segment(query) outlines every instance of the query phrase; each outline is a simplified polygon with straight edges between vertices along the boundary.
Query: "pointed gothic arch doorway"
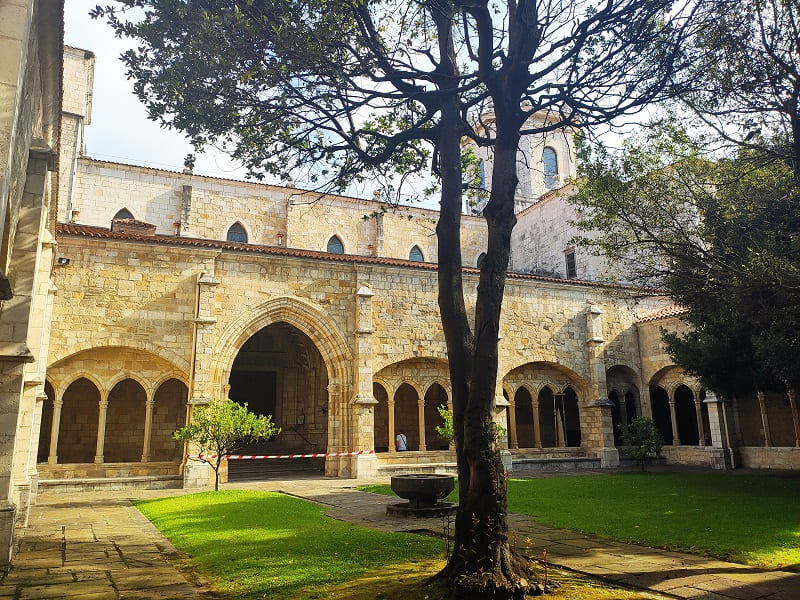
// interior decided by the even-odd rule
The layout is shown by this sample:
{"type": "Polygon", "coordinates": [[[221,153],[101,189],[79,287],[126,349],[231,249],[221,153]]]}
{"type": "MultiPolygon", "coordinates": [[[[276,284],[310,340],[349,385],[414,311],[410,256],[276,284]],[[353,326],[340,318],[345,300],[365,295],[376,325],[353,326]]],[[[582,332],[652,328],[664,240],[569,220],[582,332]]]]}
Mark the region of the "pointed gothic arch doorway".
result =
{"type": "MultiPolygon", "coordinates": [[[[229,397],[240,404],[247,404],[249,409],[257,414],[270,415],[283,431],[273,440],[241,446],[242,454],[305,454],[326,452],[328,441],[328,374],[322,355],[312,340],[299,329],[285,322],[275,322],[264,327],[249,338],[241,347],[233,363],[229,380],[229,397]]],[[[320,472],[324,470],[324,458],[300,458],[230,461],[228,468],[229,480],[259,479],[278,474],[320,472]]]]}

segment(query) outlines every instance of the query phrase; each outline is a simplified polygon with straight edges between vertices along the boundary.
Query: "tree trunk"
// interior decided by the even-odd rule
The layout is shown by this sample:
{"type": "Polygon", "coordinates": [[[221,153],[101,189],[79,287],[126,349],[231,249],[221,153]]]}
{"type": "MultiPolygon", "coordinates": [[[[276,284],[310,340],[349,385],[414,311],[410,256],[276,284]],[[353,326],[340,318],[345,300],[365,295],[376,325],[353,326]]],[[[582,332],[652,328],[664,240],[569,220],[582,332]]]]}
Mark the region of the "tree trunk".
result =
{"type": "Polygon", "coordinates": [[[497,444],[493,415],[497,375],[499,326],[505,279],[509,259],[511,232],[515,223],[514,192],[517,184],[516,167],[517,136],[505,145],[496,147],[492,190],[485,214],[488,226],[487,256],[481,270],[476,307],[475,334],[470,331],[464,302],[460,240],[461,187],[460,135],[457,107],[443,106],[442,132],[439,145],[442,180],[441,214],[437,230],[439,245],[439,304],[447,345],[452,390],[455,443],[457,457],[460,499],[455,522],[454,551],[441,576],[448,580],[459,599],[520,598],[531,591],[529,562],[514,554],[510,546],[506,519],[507,515],[506,480],[497,444]]]}
{"type": "Polygon", "coordinates": [[[222,460],[221,456],[218,452],[218,456],[216,460],[216,465],[211,465],[214,471],[215,475],[215,491],[218,491],[219,483],[219,471],[222,460]]]}

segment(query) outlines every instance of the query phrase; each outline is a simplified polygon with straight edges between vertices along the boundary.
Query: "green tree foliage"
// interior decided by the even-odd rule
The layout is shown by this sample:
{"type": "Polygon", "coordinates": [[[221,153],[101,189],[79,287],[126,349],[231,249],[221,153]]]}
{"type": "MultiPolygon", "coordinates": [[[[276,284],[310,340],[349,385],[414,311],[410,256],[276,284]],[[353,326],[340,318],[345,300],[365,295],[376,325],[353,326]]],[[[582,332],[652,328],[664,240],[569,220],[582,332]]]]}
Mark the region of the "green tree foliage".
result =
{"type": "Polygon", "coordinates": [[[222,401],[212,401],[208,406],[197,406],[192,410],[191,423],[180,428],[172,435],[177,442],[194,444],[198,447],[200,454],[200,461],[209,464],[215,474],[215,491],[218,490],[220,466],[225,456],[234,452],[238,445],[254,441],[270,439],[282,431],[274,424],[271,416],[258,415],[249,411],[246,404],[241,405],[230,399],[222,401]]]}
{"type": "Polygon", "coordinates": [[[617,266],[617,276],[645,288],[660,289],[689,310],[681,317],[693,327],[687,334],[665,333],[669,351],[680,366],[699,377],[706,386],[728,397],[761,389],[782,389],[799,384],[796,366],[800,360],[799,312],[800,308],[800,187],[794,177],[792,161],[773,158],[778,151],[756,151],[743,146],[727,157],[707,159],[704,140],[693,139],[672,122],[652,128],[640,140],[628,141],[622,153],[614,154],[601,149],[583,150],[583,179],[574,201],[582,215],[577,224],[587,231],[599,232],[580,240],[617,266]]]}
{"type": "Polygon", "coordinates": [[[624,443],[629,447],[626,451],[634,458],[640,462],[641,470],[644,471],[647,459],[651,457],[655,458],[659,456],[663,445],[663,441],[652,420],[645,417],[639,417],[634,419],[628,424],[619,424],[618,427],[624,443]]]}
{"type": "Polygon", "coordinates": [[[682,107],[687,107],[702,126],[711,127],[719,140],[786,162],[800,182],[800,27],[800,4],[795,0],[704,0],[707,9],[697,15],[697,27],[685,45],[690,67],[675,76],[674,83],[680,92],[682,107]]]}
{"type": "Polygon", "coordinates": [[[198,148],[210,143],[226,148],[256,176],[268,173],[325,189],[344,190],[354,181],[383,180],[387,189],[417,172],[430,171],[439,183],[441,211],[437,225],[439,300],[450,371],[455,443],[459,472],[460,501],[455,524],[454,551],[442,575],[464,599],[520,597],[529,588],[529,567],[510,548],[507,526],[506,484],[492,423],[500,317],[513,226],[517,155],[521,136],[607,123],[669,93],[667,83],[682,63],[681,43],[692,23],[683,7],[671,0],[467,1],[422,0],[411,4],[403,0],[123,0],[115,6],[95,9],[120,35],[134,38],[138,47],[123,55],[137,93],[153,119],[187,133],[198,148]],[[482,263],[474,312],[465,305],[460,236],[464,189],[474,186],[474,169],[463,170],[462,144],[466,140],[493,153],[492,187],[482,213],[487,223],[486,260],[482,263]]]}
{"type": "Polygon", "coordinates": [[[446,405],[439,405],[436,409],[443,421],[442,425],[438,425],[434,428],[438,438],[451,443],[454,439],[454,428],[452,411],[448,409],[446,405]]]}

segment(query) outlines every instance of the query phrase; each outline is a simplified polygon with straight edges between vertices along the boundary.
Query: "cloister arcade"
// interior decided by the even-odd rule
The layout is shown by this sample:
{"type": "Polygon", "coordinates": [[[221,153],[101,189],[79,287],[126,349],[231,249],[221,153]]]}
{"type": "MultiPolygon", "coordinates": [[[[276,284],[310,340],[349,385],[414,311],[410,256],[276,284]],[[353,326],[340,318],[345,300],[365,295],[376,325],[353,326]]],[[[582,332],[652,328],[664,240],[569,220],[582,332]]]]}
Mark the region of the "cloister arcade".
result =
{"type": "Polygon", "coordinates": [[[145,350],[123,347],[101,347],[78,352],[52,365],[48,372],[39,430],[37,462],[50,465],[82,463],[104,464],[113,463],[173,463],[177,466],[181,462],[183,449],[172,437],[173,432],[186,422],[188,390],[185,374],[170,361],[145,350]]]}
{"type": "MultiPolygon", "coordinates": [[[[507,442],[510,450],[581,447],[581,406],[585,394],[586,382],[566,367],[552,363],[537,362],[525,364],[507,373],[503,380],[503,395],[509,403],[505,419],[508,432],[507,442]]],[[[380,452],[395,452],[395,435],[401,431],[406,434],[410,451],[445,450],[449,447],[436,437],[435,427],[443,422],[435,407],[442,406],[452,407],[447,379],[446,362],[419,358],[396,363],[384,368],[374,377],[373,392],[377,404],[375,408],[375,451],[380,452]]],[[[672,446],[710,446],[710,432],[708,410],[703,403],[705,395],[699,383],[673,366],[661,370],[649,381],[650,404],[645,404],[640,392],[638,375],[631,367],[616,365],[606,370],[607,397],[612,403],[611,409],[615,446],[624,445],[618,427],[640,416],[652,416],[665,444],[672,446]]]]}
{"type": "Polygon", "coordinates": [[[416,451],[437,450],[448,450],[448,442],[441,440],[436,433],[436,427],[444,423],[437,409],[442,406],[452,409],[447,362],[436,359],[409,359],[387,366],[376,373],[373,383],[373,394],[377,402],[374,415],[374,442],[376,452],[395,452],[395,435],[401,432],[406,435],[408,450],[416,451]]]}
{"type": "MultiPolygon", "coordinates": [[[[182,450],[171,434],[186,422],[188,389],[184,375],[168,361],[145,351],[128,348],[97,348],[73,355],[51,367],[45,387],[46,400],[42,411],[37,460],[48,465],[86,463],[94,464],[180,462],[182,450]]],[[[258,449],[279,452],[324,452],[328,444],[328,380],[326,364],[315,344],[306,334],[286,322],[274,322],[260,328],[241,346],[233,361],[227,390],[233,399],[249,405],[255,412],[273,415],[284,431],[280,438],[258,449]]],[[[588,385],[579,375],[558,363],[534,362],[515,367],[504,376],[502,390],[509,403],[505,417],[508,447],[513,450],[580,447],[582,443],[582,408],[588,385]]],[[[395,434],[406,433],[409,451],[449,450],[451,444],[438,438],[435,428],[443,423],[437,407],[453,408],[446,363],[442,358],[411,358],[383,367],[373,376],[374,416],[374,449],[378,452],[395,452],[395,434]]],[[[641,415],[651,416],[666,446],[710,446],[709,408],[704,404],[705,393],[699,383],[672,365],[660,370],[649,380],[645,397],[640,393],[638,374],[628,366],[614,365],[605,372],[616,446],[623,445],[617,427],[641,415]]],[[[795,445],[789,398],[782,402],[767,396],[760,399],[736,399],[736,431],[730,433],[747,446],[795,445]]]]}
{"type": "Polygon", "coordinates": [[[711,442],[708,409],[703,402],[706,394],[698,381],[685,375],[681,370],[674,366],[669,366],[656,373],[650,380],[650,396],[652,416],[656,428],[667,445],[708,446],[711,442]]]}
{"type": "Polygon", "coordinates": [[[167,376],[155,381],[148,381],[136,375],[125,374],[107,383],[92,375],[84,373],[72,380],[56,384],[49,379],[45,387],[46,395],[53,400],[44,404],[40,431],[37,461],[51,465],[74,463],[118,463],[181,462],[182,448],[172,437],[173,432],[185,423],[188,387],[181,379],[167,376]]]}

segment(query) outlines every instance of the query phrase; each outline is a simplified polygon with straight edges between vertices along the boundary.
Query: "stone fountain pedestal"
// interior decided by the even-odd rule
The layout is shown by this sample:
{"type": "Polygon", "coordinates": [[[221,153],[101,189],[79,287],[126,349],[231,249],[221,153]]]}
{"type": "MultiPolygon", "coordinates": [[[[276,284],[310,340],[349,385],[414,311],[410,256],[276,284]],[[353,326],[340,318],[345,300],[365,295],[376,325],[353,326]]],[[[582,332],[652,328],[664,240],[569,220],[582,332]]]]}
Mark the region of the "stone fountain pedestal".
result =
{"type": "Polygon", "coordinates": [[[440,501],[454,490],[454,479],[453,475],[422,473],[391,476],[391,488],[398,496],[409,501],[387,506],[387,515],[413,517],[435,517],[448,516],[455,513],[456,507],[454,503],[440,501]]]}

